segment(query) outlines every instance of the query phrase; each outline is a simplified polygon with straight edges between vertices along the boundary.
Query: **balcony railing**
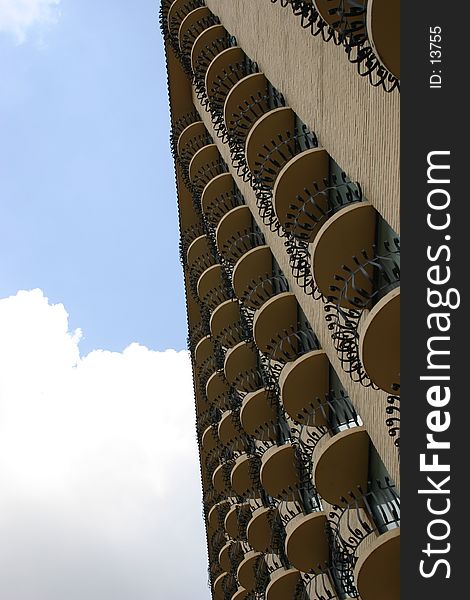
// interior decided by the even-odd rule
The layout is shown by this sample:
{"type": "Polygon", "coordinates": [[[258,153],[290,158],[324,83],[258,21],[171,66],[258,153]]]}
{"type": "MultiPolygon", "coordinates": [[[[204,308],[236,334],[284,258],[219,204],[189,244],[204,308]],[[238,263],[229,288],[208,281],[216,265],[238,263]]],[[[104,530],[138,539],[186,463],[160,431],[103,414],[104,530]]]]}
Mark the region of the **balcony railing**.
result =
{"type": "Polygon", "coordinates": [[[336,506],[329,514],[329,520],[333,565],[337,573],[342,586],[346,593],[353,597],[358,597],[358,592],[354,574],[354,569],[359,558],[360,553],[379,536],[400,526],[400,499],[394,485],[387,480],[372,482],[368,490],[358,489],[350,492],[347,498],[342,499],[342,506],[336,506]]]}
{"type": "MultiPolygon", "coordinates": [[[[374,247],[372,254],[364,251],[361,256],[353,257],[354,268],[345,268],[343,272],[335,277],[337,283],[331,290],[331,294],[325,306],[326,318],[336,351],[341,362],[342,367],[349,375],[353,381],[358,381],[364,386],[374,385],[365,370],[360,357],[359,337],[359,328],[365,309],[370,309],[379,299],[398,286],[400,281],[400,268],[399,264],[400,250],[399,240],[397,239],[390,243],[385,242],[383,252],[374,247]]],[[[399,380],[389,384],[399,385],[399,380]]]]}
{"type": "MultiPolygon", "coordinates": [[[[326,43],[331,40],[337,45],[342,45],[349,61],[356,66],[358,74],[368,78],[371,85],[375,87],[382,87],[387,93],[400,89],[399,53],[398,46],[389,48],[382,52],[382,45],[386,45],[380,38],[373,43],[375,23],[374,19],[367,16],[368,9],[367,5],[372,4],[372,0],[271,0],[272,4],[279,1],[282,7],[290,6],[294,14],[300,17],[302,27],[310,30],[313,36],[321,36],[326,43]],[[379,60],[377,52],[381,54],[382,60],[379,60]]],[[[399,39],[399,12],[393,2],[385,10],[379,5],[377,18],[388,23],[388,29],[393,31],[392,38],[399,39]]],[[[372,9],[368,12],[372,15],[372,9]]]]}

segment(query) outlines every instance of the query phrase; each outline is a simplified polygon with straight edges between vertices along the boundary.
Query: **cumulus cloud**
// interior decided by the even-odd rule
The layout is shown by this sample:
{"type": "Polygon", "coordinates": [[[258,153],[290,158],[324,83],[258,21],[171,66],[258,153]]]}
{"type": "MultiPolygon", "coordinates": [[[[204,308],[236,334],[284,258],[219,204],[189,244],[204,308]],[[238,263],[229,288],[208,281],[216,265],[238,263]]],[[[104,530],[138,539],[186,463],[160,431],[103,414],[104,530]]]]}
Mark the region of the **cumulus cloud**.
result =
{"type": "Polygon", "coordinates": [[[60,16],[59,7],[61,0],[0,0],[0,32],[4,32],[13,35],[19,44],[23,43],[27,36],[28,31],[35,27],[42,26],[50,26],[56,23],[60,16]]]}
{"type": "Polygon", "coordinates": [[[0,548],[0,597],[17,600],[143,600],[192,598],[198,600],[209,598],[206,580],[206,553],[201,510],[201,492],[194,424],[190,359],[187,353],[170,350],[156,353],[134,342],[121,353],[96,350],[81,358],[79,352],[80,330],[69,332],[67,312],[62,304],[51,305],[39,289],[0,300],[0,548]]]}

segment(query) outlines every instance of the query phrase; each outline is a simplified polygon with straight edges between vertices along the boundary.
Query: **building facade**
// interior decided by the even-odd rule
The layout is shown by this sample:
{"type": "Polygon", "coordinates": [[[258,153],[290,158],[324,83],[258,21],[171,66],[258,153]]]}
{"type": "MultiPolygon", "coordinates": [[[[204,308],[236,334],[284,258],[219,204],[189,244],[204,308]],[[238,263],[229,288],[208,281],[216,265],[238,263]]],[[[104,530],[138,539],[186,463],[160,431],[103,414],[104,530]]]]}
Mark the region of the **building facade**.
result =
{"type": "Polygon", "coordinates": [[[399,598],[400,499],[399,494],[400,371],[399,356],[400,265],[399,228],[399,2],[384,0],[162,0],[160,19],[166,50],[171,121],[171,147],[174,154],[181,239],[180,248],[186,291],[189,347],[192,359],[210,586],[213,600],[325,600],[330,599],[395,600],[399,598]]]}

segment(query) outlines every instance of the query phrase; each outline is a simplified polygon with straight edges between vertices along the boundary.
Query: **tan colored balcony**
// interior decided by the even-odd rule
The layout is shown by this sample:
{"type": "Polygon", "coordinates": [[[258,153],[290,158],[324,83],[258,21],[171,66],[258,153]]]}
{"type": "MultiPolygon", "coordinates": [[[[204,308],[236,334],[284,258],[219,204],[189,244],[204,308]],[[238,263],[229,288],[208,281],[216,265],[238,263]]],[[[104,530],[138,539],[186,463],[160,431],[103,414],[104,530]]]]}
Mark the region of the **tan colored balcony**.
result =
{"type": "Polygon", "coordinates": [[[237,571],[237,578],[239,582],[247,591],[252,592],[259,584],[259,578],[262,571],[266,571],[266,564],[262,553],[251,550],[247,553],[239,565],[237,571]]]}
{"type": "Polygon", "coordinates": [[[199,263],[202,269],[201,273],[210,266],[215,263],[215,260],[206,235],[201,235],[195,239],[189,246],[187,252],[187,262],[189,270],[199,267],[199,263]]]}
{"type": "Polygon", "coordinates": [[[209,534],[212,534],[221,529],[224,523],[225,517],[228,512],[230,508],[230,503],[226,500],[222,500],[224,501],[219,502],[212,506],[208,514],[207,522],[207,526],[209,534]]]}
{"type": "Polygon", "coordinates": [[[389,71],[398,79],[400,79],[400,4],[399,0],[369,0],[367,6],[367,28],[369,39],[379,59],[384,66],[389,71]]]}
{"type": "Polygon", "coordinates": [[[246,55],[240,47],[236,46],[225,49],[216,56],[210,64],[207,70],[205,80],[206,93],[210,101],[215,101],[217,105],[223,105],[226,97],[230,90],[240,78],[245,75],[245,71],[240,69],[240,65],[245,65],[246,55]]]}
{"type": "Polygon", "coordinates": [[[208,402],[209,403],[214,405],[222,410],[226,410],[228,408],[230,387],[222,371],[217,371],[211,375],[207,381],[206,386],[206,394],[208,402]]]}
{"type": "Polygon", "coordinates": [[[322,350],[314,350],[301,356],[296,360],[286,364],[281,371],[279,382],[282,403],[286,412],[294,421],[311,426],[322,426],[326,423],[325,415],[319,407],[329,391],[329,372],[330,364],[326,353],[322,350]]]}
{"type": "Polygon", "coordinates": [[[287,107],[280,107],[265,113],[254,125],[249,132],[246,143],[246,156],[248,165],[250,170],[253,175],[262,177],[264,184],[268,187],[273,187],[277,176],[286,162],[286,155],[274,150],[270,157],[269,165],[265,162],[266,152],[266,144],[277,138],[279,134],[283,134],[285,139],[287,133],[292,134],[295,128],[295,114],[291,108],[287,107]],[[265,173],[268,167],[272,170],[269,174],[265,173]],[[273,164],[277,162],[278,168],[273,164]]]}
{"type": "Polygon", "coordinates": [[[191,52],[191,65],[194,73],[198,73],[199,77],[204,77],[206,70],[210,63],[210,60],[206,58],[207,49],[213,47],[215,48],[219,40],[223,40],[229,37],[223,25],[214,25],[204,30],[196,39],[193,44],[191,52]]]}
{"type": "Polygon", "coordinates": [[[245,77],[236,83],[232,88],[226,98],[224,108],[224,120],[228,131],[240,141],[245,140],[254,123],[265,113],[270,110],[268,94],[268,81],[263,73],[254,73],[245,77]]]}
{"type": "Polygon", "coordinates": [[[258,390],[262,384],[260,374],[258,368],[258,352],[252,343],[245,342],[241,342],[227,351],[224,364],[224,370],[227,381],[237,389],[243,392],[249,392],[258,390]]]}
{"type": "Polygon", "coordinates": [[[260,440],[274,440],[276,435],[276,427],[277,417],[276,408],[270,400],[270,392],[264,388],[247,394],[243,400],[240,412],[240,418],[241,424],[246,433],[260,440]]]}
{"type": "Polygon", "coordinates": [[[223,173],[216,176],[210,181],[206,185],[202,193],[201,200],[201,207],[204,214],[211,224],[216,227],[223,216],[241,203],[241,199],[232,176],[230,173],[223,173]]]}
{"type": "Polygon", "coordinates": [[[303,332],[298,323],[298,303],[294,294],[290,292],[284,292],[274,296],[263,304],[255,313],[253,324],[253,338],[259,350],[268,355],[270,359],[285,363],[294,360],[307,349],[306,345],[314,341],[311,332],[303,332]]]}
{"type": "Polygon", "coordinates": [[[266,590],[266,600],[285,600],[294,598],[301,576],[300,572],[295,568],[287,569],[282,568],[277,570],[271,575],[271,579],[266,590]]]}
{"type": "MultiPolygon", "coordinates": [[[[344,266],[352,270],[358,267],[353,257],[361,258],[364,250],[372,256],[372,248],[375,243],[377,212],[369,203],[362,202],[347,206],[337,212],[322,226],[310,248],[312,263],[312,274],[319,291],[326,297],[330,297],[332,293],[331,288],[339,285],[335,276],[344,274],[344,266]]],[[[366,294],[372,290],[372,278],[364,275],[358,275],[356,288],[364,290],[366,294]]],[[[338,300],[341,307],[350,308],[355,308],[354,298],[345,297],[338,300]]]]}
{"type": "Polygon", "coordinates": [[[215,144],[207,144],[195,152],[189,164],[189,177],[191,182],[200,193],[208,183],[216,176],[226,171],[225,165],[215,144]]]}
{"type": "Polygon", "coordinates": [[[224,215],[217,226],[216,237],[217,247],[221,256],[234,265],[242,255],[254,247],[259,245],[263,239],[261,234],[255,234],[254,230],[252,214],[248,206],[242,205],[232,209],[224,215]]]}
{"type": "Polygon", "coordinates": [[[371,381],[380,388],[391,394],[395,394],[400,382],[400,288],[395,288],[380,300],[371,310],[365,320],[360,337],[360,356],[366,372],[371,381]]]}
{"type": "Polygon", "coordinates": [[[275,182],[273,193],[273,204],[276,215],[280,223],[287,231],[295,236],[311,243],[327,217],[328,207],[328,195],[320,193],[328,186],[329,170],[329,154],[322,148],[312,148],[295,156],[284,165],[275,182]],[[305,188],[310,190],[315,194],[315,203],[303,204],[298,202],[298,197],[303,195],[305,188]]]}
{"type": "Polygon", "coordinates": [[[317,573],[324,569],[329,561],[329,544],[327,534],[327,515],[323,512],[314,512],[307,515],[301,513],[290,520],[286,527],[285,551],[289,561],[292,566],[301,571],[307,573],[317,573]]]}
{"type": "Polygon", "coordinates": [[[364,427],[360,426],[345,430],[333,436],[322,448],[314,468],[314,480],[316,488],[321,497],[334,506],[343,504],[342,498],[348,498],[351,492],[355,493],[358,489],[366,489],[368,479],[370,438],[364,427]]]}
{"type": "Polygon", "coordinates": [[[400,596],[400,528],[396,528],[379,536],[368,549],[365,553],[361,555],[355,566],[354,575],[358,591],[362,600],[399,600],[400,596]]]}
{"type": "Polygon", "coordinates": [[[221,443],[235,451],[241,451],[244,449],[243,440],[243,431],[240,424],[239,415],[233,411],[228,410],[223,413],[218,426],[218,435],[221,443]]]}
{"type": "Polygon", "coordinates": [[[294,449],[289,442],[281,446],[273,446],[264,453],[261,459],[261,463],[260,476],[261,484],[267,493],[274,498],[286,500],[291,499],[297,495],[299,480],[299,476],[296,457],[294,449]]]}
{"type": "Polygon", "coordinates": [[[200,366],[204,364],[207,360],[213,357],[214,351],[214,345],[211,336],[207,335],[202,338],[198,343],[195,348],[194,355],[194,359],[196,366],[200,366]]]}
{"type": "Polygon", "coordinates": [[[241,342],[245,338],[241,320],[240,306],[237,300],[231,299],[220,304],[213,312],[210,319],[210,328],[213,338],[218,340],[224,348],[230,348],[241,342]]]}
{"type": "Polygon", "coordinates": [[[231,600],[247,600],[249,595],[248,591],[241,587],[240,586],[232,597],[231,600]]]}
{"type": "Polygon", "coordinates": [[[273,534],[272,529],[273,521],[275,512],[273,508],[262,507],[255,509],[247,526],[247,538],[249,543],[253,549],[259,552],[266,552],[271,549],[272,539],[273,534]]]}
{"type": "Polygon", "coordinates": [[[230,486],[230,473],[232,468],[231,463],[222,463],[215,469],[212,478],[212,482],[215,490],[221,494],[223,494],[228,497],[233,496],[232,490],[230,486]]]}
{"type": "Polygon", "coordinates": [[[251,517],[252,509],[248,503],[234,504],[225,517],[225,524],[224,524],[226,533],[234,540],[242,540],[246,539],[246,529],[247,523],[251,517]]]}
{"type": "Polygon", "coordinates": [[[230,540],[222,548],[219,553],[219,563],[223,571],[230,572],[240,564],[244,557],[244,553],[240,543],[230,540]]]}
{"type": "Polygon", "coordinates": [[[259,459],[257,456],[253,456],[242,453],[235,461],[231,474],[231,485],[236,494],[241,497],[251,497],[249,498],[259,497],[259,459]]]}
{"type": "Polygon", "coordinates": [[[193,44],[198,35],[210,24],[214,24],[214,18],[209,8],[202,6],[188,13],[181,23],[178,33],[179,44],[180,48],[186,55],[190,56],[193,44]]]}
{"type": "Polygon", "coordinates": [[[218,436],[213,426],[207,427],[202,436],[202,448],[206,454],[210,453],[218,447],[219,443],[218,436]]]}
{"type": "Polygon", "coordinates": [[[213,600],[225,600],[226,596],[231,597],[237,588],[236,582],[234,577],[229,573],[224,572],[215,580],[213,588],[213,600]]]}
{"type": "Polygon", "coordinates": [[[189,166],[189,164],[191,159],[195,152],[208,143],[208,133],[204,124],[202,121],[196,121],[186,127],[179,136],[177,144],[177,151],[180,158],[185,160],[189,166]]]}
{"type": "Polygon", "coordinates": [[[204,271],[198,280],[197,285],[197,291],[199,298],[209,309],[213,310],[220,304],[229,299],[229,295],[224,277],[222,268],[220,264],[215,264],[204,271]]]}
{"type": "Polygon", "coordinates": [[[256,309],[260,307],[270,298],[278,293],[287,289],[287,283],[282,276],[274,276],[273,271],[273,256],[270,248],[266,245],[260,245],[244,254],[236,263],[232,275],[232,282],[235,293],[239,299],[249,308],[256,309]]]}

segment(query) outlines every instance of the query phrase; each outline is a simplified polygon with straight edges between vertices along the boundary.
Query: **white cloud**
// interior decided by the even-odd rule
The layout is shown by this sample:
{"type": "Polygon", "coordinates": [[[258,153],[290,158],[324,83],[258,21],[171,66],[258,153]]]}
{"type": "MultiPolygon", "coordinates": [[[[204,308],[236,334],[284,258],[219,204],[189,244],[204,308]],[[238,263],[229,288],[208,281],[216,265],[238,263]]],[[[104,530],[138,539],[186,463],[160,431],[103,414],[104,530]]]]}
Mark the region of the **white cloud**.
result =
{"type": "Polygon", "coordinates": [[[50,305],[39,289],[0,300],[0,596],[9,600],[140,600],[193,598],[199,600],[210,598],[206,583],[206,552],[201,511],[200,479],[194,425],[194,412],[190,362],[187,352],[155,352],[134,343],[120,353],[97,350],[82,358],[78,355],[81,331],[68,332],[68,316],[62,304],[50,305]]]}
{"type": "Polygon", "coordinates": [[[54,24],[58,21],[60,15],[59,6],[61,0],[0,0],[0,32],[11,34],[16,38],[17,43],[21,44],[25,41],[28,31],[37,26],[50,26],[54,24]]]}

